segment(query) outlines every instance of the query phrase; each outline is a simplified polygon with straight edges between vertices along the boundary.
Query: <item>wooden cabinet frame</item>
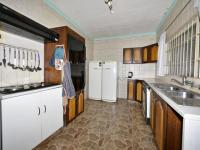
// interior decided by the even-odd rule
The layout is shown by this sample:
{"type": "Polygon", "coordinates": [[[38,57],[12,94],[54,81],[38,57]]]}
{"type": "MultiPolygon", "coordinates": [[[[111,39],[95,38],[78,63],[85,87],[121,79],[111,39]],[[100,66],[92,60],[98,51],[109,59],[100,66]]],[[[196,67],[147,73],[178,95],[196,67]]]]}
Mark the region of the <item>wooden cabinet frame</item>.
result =
{"type": "Polygon", "coordinates": [[[155,44],[149,45],[145,47],[142,48],[142,63],[152,63],[157,62],[157,58],[158,48],[158,44],[157,43],[155,44]],[[156,48],[155,52],[153,54],[153,50],[155,50],[152,48],[156,48]],[[153,58],[152,57],[154,57],[154,61],[153,58]]]}
{"type": "Polygon", "coordinates": [[[156,44],[152,44],[144,47],[126,48],[123,49],[123,64],[137,64],[148,63],[152,63],[157,62],[158,45],[157,42],[156,44]],[[129,55],[131,56],[128,56],[127,56],[126,51],[129,51],[127,50],[131,51],[129,55]],[[138,53],[136,53],[137,55],[134,54],[134,51],[139,51],[137,50],[141,51],[138,53]],[[128,58],[126,57],[130,58],[130,60],[125,60],[128,58]],[[138,59],[133,59],[136,58],[138,59]]]}
{"type": "Polygon", "coordinates": [[[182,142],[182,130],[183,118],[176,112],[160,97],[153,91],[151,93],[151,100],[150,105],[151,103],[150,110],[150,123],[155,139],[156,144],[159,150],[173,150],[171,149],[177,150],[181,150],[182,142]]]}

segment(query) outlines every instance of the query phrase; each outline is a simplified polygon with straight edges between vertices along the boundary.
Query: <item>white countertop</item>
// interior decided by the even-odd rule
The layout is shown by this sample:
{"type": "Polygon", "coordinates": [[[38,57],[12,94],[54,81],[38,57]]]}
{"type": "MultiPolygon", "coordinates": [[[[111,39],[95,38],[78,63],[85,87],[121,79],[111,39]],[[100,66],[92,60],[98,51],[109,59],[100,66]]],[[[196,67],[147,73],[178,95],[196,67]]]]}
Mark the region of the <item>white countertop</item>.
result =
{"type": "Polygon", "coordinates": [[[49,86],[36,89],[29,90],[21,92],[18,92],[10,94],[0,94],[0,100],[2,100],[10,98],[19,96],[24,95],[35,93],[39,92],[53,89],[57,88],[61,88],[63,86],[61,85],[51,85],[53,86],[49,86]]]}
{"type": "MultiPolygon", "coordinates": [[[[164,94],[159,89],[155,87],[152,83],[166,83],[162,81],[157,79],[151,79],[145,78],[147,79],[143,79],[159,96],[179,114],[185,119],[187,119],[200,120],[200,107],[188,106],[179,105],[172,100],[172,99],[168,97],[164,94]]],[[[174,84],[172,83],[171,83],[169,84],[174,84]]]]}

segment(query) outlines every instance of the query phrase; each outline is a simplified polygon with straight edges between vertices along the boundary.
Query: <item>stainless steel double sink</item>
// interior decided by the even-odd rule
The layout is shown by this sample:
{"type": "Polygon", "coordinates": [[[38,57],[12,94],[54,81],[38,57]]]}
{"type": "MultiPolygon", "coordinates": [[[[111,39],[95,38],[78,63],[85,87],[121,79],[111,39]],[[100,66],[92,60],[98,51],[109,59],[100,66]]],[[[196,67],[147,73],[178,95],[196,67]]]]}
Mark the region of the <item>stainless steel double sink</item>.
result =
{"type": "Polygon", "coordinates": [[[200,107],[200,94],[195,93],[180,87],[172,84],[155,83],[152,85],[158,89],[164,94],[174,101],[176,103],[179,105],[192,106],[200,107]]]}

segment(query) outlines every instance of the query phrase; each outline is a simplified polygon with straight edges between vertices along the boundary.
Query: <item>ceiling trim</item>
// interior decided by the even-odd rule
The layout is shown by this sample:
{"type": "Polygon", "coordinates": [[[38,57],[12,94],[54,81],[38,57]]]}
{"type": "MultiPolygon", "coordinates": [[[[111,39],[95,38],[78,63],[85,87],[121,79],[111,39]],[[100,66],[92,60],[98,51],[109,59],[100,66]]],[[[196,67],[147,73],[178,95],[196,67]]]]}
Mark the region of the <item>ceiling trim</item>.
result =
{"type": "Polygon", "coordinates": [[[79,24],[68,16],[63,13],[64,12],[60,10],[52,0],[43,0],[44,3],[48,5],[46,6],[48,6],[59,14],[60,16],[64,17],[65,20],[72,26],[76,29],[82,34],[88,38],[90,39],[91,37],[85,32],[83,30],[79,24]]]}
{"type": "Polygon", "coordinates": [[[170,5],[168,9],[167,7],[167,10],[163,15],[158,26],[157,25],[156,32],[158,32],[159,31],[166,20],[172,12],[172,11],[175,7],[177,2],[177,0],[171,0],[171,5],[170,5]]]}
{"type": "Polygon", "coordinates": [[[117,36],[103,37],[98,38],[94,38],[94,41],[108,40],[117,39],[123,39],[136,37],[145,36],[156,35],[156,32],[146,32],[144,33],[138,33],[126,35],[117,36]]]}

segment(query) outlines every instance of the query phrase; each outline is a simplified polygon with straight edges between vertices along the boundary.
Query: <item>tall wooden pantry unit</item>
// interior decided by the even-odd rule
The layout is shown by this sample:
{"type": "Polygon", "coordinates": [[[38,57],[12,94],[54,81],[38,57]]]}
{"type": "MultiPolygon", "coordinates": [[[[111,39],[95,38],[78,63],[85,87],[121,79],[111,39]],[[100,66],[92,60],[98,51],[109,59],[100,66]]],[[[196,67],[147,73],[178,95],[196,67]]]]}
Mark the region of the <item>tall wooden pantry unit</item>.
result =
{"type": "Polygon", "coordinates": [[[59,38],[58,42],[51,42],[45,43],[45,47],[44,58],[45,62],[44,67],[45,68],[44,73],[44,77],[45,83],[54,84],[61,84],[62,82],[62,71],[57,70],[53,67],[49,65],[49,62],[53,54],[56,45],[64,45],[67,59],[70,61],[71,65],[72,78],[74,86],[75,86],[76,93],[76,97],[73,99],[68,99],[67,109],[67,113],[64,117],[64,122],[65,120],[67,124],[71,121],[76,118],[76,116],[83,112],[84,110],[84,88],[85,60],[85,39],[77,33],[73,31],[73,30],[66,26],[62,26],[64,27],[59,27],[51,29],[59,34],[59,38]],[[80,50],[82,46],[83,47],[81,52],[80,50]]]}

